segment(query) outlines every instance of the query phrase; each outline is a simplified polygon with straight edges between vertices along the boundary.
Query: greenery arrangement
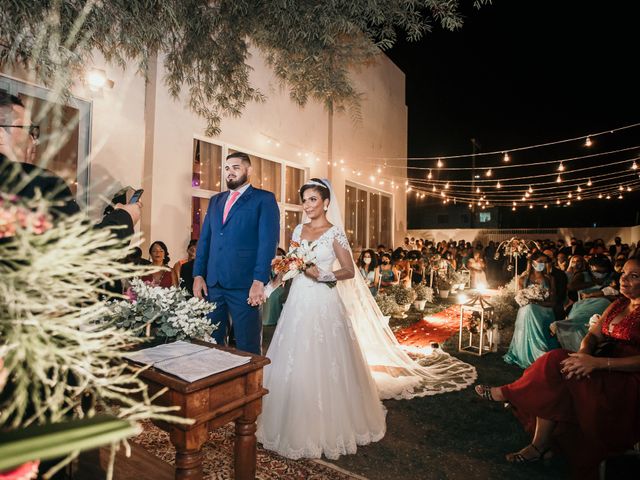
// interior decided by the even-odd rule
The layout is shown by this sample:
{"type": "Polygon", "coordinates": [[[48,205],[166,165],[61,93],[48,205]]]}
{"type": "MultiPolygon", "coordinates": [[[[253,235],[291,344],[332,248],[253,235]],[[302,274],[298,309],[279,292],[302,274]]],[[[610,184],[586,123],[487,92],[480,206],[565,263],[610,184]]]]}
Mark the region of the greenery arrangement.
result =
{"type": "Polygon", "coordinates": [[[434,293],[432,288],[424,284],[418,284],[414,289],[416,296],[416,300],[422,300],[432,304],[434,293]]]}
{"type": "Polygon", "coordinates": [[[111,302],[111,321],[120,328],[128,329],[140,336],[151,335],[163,341],[185,340],[195,338],[211,341],[210,335],[215,328],[207,316],[215,309],[215,304],[190,296],[185,289],[175,287],[165,288],[149,285],[139,279],[135,279],[131,282],[130,299],[111,302]]]}
{"type": "MultiPolygon", "coordinates": [[[[162,62],[167,89],[174,98],[184,96],[193,111],[207,120],[207,135],[219,134],[221,116],[240,116],[247,103],[264,100],[264,94],[252,84],[248,61],[254,48],[263,52],[277,79],[289,87],[290,98],[302,106],[312,97],[337,112],[348,107],[357,116],[360,95],[351,77],[352,67],[364,64],[395,43],[398,32],[403,32],[409,40],[417,40],[435,24],[451,30],[462,26],[458,0],[420,0],[373,2],[365,0],[334,0],[326,2],[294,2],[243,0],[224,0],[213,2],[206,0],[54,0],[50,2],[4,1],[0,17],[0,66],[17,66],[34,72],[34,81],[43,83],[66,96],[74,80],[83,77],[93,55],[98,52],[111,64],[124,67],[128,61],[134,61],[140,73],[147,75],[158,54],[162,62]]],[[[474,0],[474,6],[479,7],[490,0],[474,0]]]]}
{"type": "Polygon", "coordinates": [[[436,278],[436,285],[439,291],[440,290],[450,290],[452,286],[451,278],[447,275],[443,275],[439,274],[436,278]]]}
{"type": "MultiPolygon", "coordinates": [[[[130,366],[122,359],[128,350],[142,341],[130,331],[121,329],[108,320],[111,307],[101,298],[109,293],[103,288],[108,282],[148,273],[148,268],[125,264],[121,260],[127,252],[123,244],[105,230],[95,230],[80,216],[60,219],[54,224],[47,213],[47,203],[43,200],[23,205],[17,198],[1,194],[0,217],[5,228],[0,247],[0,352],[7,375],[6,385],[0,392],[0,421],[6,433],[36,425],[47,425],[93,417],[99,412],[131,423],[142,419],[155,418],[170,421],[183,421],[169,414],[174,408],[155,406],[146,386],[138,376],[139,369],[130,366]],[[19,212],[25,209],[32,212],[42,220],[35,229],[32,222],[25,222],[19,212]]],[[[109,438],[110,442],[131,434],[132,429],[115,428],[109,438]]],[[[75,455],[83,445],[75,444],[75,455]]]]}
{"type": "Polygon", "coordinates": [[[387,289],[388,293],[393,296],[396,303],[401,306],[406,305],[413,303],[416,299],[416,293],[413,289],[404,287],[405,286],[399,285],[394,285],[387,289]]]}
{"type": "Polygon", "coordinates": [[[393,295],[384,293],[378,293],[375,298],[377,304],[381,311],[383,315],[388,316],[392,316],[396,314],[400,309],[398,304],[397,304],[393,295]]]}

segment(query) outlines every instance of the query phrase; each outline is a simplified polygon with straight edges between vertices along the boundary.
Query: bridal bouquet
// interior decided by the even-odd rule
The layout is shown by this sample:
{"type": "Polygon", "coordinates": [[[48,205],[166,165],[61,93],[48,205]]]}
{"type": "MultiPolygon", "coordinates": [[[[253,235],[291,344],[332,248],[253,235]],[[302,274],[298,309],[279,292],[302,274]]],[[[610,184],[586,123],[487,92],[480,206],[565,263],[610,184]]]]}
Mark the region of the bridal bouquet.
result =
{"type": "MultiPolygon", "coordinates": [[[[292,279],[309,268],[316,265],[316,256],[314,250],[317,244],[315,241],[310,243],[306,240],[303,240],[299,243],[291,240],[289,252],[283,257],[272,261],[272,269],[277,274],[282,274],[282,281],[286,281],[292,279]]],[[[323,282],[331,288],[336,287],[336,281],[330,282],[323,282]]]]}
{"type": "Polygon", "coordinates": [[[112,318],[118,327],[133,330],[137,329],[140,336],[153,332],[158,337],[169,340],[181,340],[195,338],[211,341],[210,335],[216,327],[212,324],[207,315],[215,309],[215,304],[189,296],[185,290],[177,287],[165,288],[150,285],[139,279],[131,281],[131,288],[129,292],[129,299],[111,303],[112,318]]]}
{"type": "Polygon", "coordinates": [[[518,305],[522,307],[526,305],[535,301],[542,301],[548,298],[549,294],[548,290],[544,288],[537,284],[533,284],[526,288],[518,290],[515,296],[515,300],[518,305]]]}

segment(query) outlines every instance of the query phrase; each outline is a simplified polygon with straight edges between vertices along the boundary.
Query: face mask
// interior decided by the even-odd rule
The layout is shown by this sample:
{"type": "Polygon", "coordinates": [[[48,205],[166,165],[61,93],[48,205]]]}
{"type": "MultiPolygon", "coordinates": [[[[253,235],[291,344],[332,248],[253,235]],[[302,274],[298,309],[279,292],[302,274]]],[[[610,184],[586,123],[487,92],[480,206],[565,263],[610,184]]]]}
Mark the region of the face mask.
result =
{"type": "Polygon", "coordinates": [[[382,262],[384,265],[388,265],[390,262],[387,260],[383,260],[382,262]]]}
{"type": "Polygon", "coordinates": [[[546,267],[546,263],[537,263],[533,265],[533,266],[536,271],[540,272],[544,271],[546,267]]]}
{"type": "Polygon", "coordinates": [[[576,245],[576,242],[571,242],[571,245],[574,246],[576,245]]]}
{"type": "Polygon", "coordinates": [[[366,264],[370,264],[372,259],[370,258],[363,258],[363,262],[366,264]]]}
{"type": "Polygon", "coordinates": [[[592,272],[595,278],[600,279],[602,279],[606,277],[607,273],[605,272],[599,272],[595,271],[593,272],[592,272]]]}

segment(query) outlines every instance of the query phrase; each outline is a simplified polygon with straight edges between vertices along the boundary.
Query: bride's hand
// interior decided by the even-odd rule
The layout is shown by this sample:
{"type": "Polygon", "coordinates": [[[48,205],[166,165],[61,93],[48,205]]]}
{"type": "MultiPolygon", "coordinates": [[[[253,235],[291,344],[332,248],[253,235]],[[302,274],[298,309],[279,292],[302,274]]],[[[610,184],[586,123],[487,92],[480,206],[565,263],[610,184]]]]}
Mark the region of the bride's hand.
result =
{"type": "Polygon", "coordinates": [[[308,267],[304,272],[307,276],[315,280],[317,280],[319,276],[320,273],[318,267],[314,265],[315,266],[308,267]]]}

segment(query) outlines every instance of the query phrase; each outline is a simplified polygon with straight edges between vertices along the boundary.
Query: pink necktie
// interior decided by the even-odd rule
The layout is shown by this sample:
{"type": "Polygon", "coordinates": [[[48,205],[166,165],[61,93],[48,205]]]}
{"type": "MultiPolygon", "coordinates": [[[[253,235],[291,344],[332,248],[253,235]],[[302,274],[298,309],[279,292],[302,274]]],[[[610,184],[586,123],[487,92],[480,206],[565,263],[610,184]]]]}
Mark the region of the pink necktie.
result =
{"type": "Polygon", "coordinates": [[[235,192],[232,192],[230,198],[225,207],[223,214],[223,223],[225,223],[229,212],[231,208],[240,194],[241,193],[237,191],[233,191],[235,192]]]}

